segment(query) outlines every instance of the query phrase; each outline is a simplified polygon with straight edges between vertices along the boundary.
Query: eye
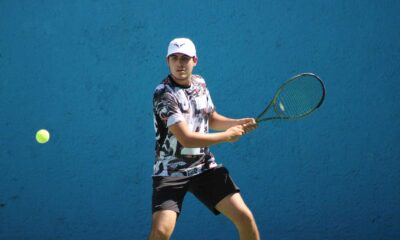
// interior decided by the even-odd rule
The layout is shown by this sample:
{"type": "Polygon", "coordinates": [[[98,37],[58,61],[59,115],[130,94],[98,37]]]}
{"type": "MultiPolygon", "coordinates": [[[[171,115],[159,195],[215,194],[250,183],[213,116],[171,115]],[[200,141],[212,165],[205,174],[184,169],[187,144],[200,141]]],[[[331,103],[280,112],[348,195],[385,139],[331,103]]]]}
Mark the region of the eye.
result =
{"type": "Polygon", "coordinates": [[[182,59],[185,63],[186,62],[190,61],[191,58],[187,56],[183,56],[182,59]]]}

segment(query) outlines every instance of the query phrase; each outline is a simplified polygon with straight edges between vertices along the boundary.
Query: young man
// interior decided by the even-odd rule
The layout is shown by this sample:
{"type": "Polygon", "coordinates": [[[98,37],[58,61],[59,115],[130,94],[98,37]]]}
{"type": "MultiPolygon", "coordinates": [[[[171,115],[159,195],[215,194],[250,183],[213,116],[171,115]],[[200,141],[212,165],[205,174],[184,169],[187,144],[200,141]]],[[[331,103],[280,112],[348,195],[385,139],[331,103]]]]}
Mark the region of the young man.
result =
{"type": "Polygon", "coordinates": [[[156,134],[156,152],[153,177],[152,216],[152,226],[149,239],[169,239],[172,233],[181,210],[184,197],[187,192],[191,192],[215,214],[221,213],[227,217],[235,224],[241,239],[251,240],[260,238],[255,220],[251,212],[244,202],[237,187],[231,178],[226,168],[217,164],[213,155],[209,150],[209,146],[225,142],[235,142],[243,135],[257,128],[254,118],[233,119],[222,116],[216,112],[204,79],[197,75],[192,75],[192,71],[198,62],[195,46],[192,41],[186,38],[179,38],[171,41],[168,48],[167,63],[171,73],[156,87],[153,100],[154,123],[156,134]],[[214,133],[209,133],[209,128],[219,131],[214,133]]]}

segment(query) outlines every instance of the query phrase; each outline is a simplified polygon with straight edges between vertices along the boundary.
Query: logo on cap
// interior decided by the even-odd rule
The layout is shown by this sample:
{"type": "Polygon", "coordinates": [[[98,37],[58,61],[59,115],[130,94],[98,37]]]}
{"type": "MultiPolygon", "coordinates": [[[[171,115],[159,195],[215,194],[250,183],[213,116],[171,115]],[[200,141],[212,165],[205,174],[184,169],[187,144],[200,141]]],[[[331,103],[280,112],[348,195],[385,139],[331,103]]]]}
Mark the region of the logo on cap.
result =
{"type": "Polygon", "coordinates": [[[183,47],[181,46],[185,45],[185,43],[177,44],[179,43],[174,43],[174,45],[178,48],[183,47]]]}

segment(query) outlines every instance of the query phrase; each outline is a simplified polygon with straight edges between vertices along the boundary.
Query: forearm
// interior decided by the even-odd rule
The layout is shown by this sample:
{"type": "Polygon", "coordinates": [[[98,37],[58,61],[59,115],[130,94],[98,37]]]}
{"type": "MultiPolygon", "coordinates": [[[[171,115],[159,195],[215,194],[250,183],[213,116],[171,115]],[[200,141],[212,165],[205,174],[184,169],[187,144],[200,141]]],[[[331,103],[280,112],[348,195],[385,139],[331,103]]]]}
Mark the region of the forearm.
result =
{"type": "Polygon", "coordinates": [[[226,132],[210,133],[205,133],[191,132],[185,136],[177,140],[185,147],[191,148],[202,147],[206,147],[208,146],[231,141],[231,137],[226,132]]]}
{"type": "Polygon", "coordinates": [[[200,147],[204,147],[225,142],[233,142],[238,140],[238,138],[244,134],[244,129],[240,126],[235,126],[226,130],[226,131],[214,133],[204,133],[194,132],[189,129],[185,121],[183,121],[173,125],[169,127],[169,129],[177,139],[179,143],[185,147],[192,148],[200,147]]]}
{"type": "Polygon", "coordinates": [[[242,124],[241,120],[240,119],[236,119],[228,118],[219,114],[216,112],[214,112],[210,117],[209,121],[209,125],[210,129],[216,130],[219,131],[224,131],[233,126],[242,124]]]}

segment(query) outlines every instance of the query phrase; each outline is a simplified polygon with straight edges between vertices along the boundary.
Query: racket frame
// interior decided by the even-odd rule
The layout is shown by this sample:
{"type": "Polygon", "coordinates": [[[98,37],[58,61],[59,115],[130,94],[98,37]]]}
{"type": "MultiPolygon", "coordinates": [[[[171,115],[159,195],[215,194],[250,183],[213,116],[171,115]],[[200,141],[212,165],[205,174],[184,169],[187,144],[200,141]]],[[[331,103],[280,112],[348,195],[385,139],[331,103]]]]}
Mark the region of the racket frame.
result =
{"type": "Polygon", "coordinates": [[[258,123],[263,121],[274,120],[294,120],[303,118],[308,115],[317,110],[322,104],[325,98],[325,95],[326,91],[324,82],[322,81],[320,77],[313,73],[307,72],[305,73],[301,73],[292,77],[284,82],[275,94],[273,98],[264,110],[257,116],[256,121],[258,123]],[[294,116],[286,116],[280,115],[278,110],[277,109],[278,106],[276,104],[278,97],[281,92],[285,87],[287,85],[291,82],[294,81],[299,78],[305,76],[309,76],[313,77],[320,82],[320,83],[322,87],[322,96],[318,104],[312,109],[311,110],[300,115],[294,116]],[[264,116],[273,105],[274,109],[274,110],[277,115],[275,116],[262,118],[263,114],[264,116]]]}

